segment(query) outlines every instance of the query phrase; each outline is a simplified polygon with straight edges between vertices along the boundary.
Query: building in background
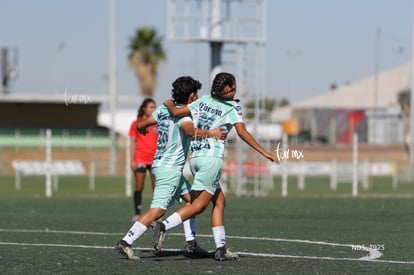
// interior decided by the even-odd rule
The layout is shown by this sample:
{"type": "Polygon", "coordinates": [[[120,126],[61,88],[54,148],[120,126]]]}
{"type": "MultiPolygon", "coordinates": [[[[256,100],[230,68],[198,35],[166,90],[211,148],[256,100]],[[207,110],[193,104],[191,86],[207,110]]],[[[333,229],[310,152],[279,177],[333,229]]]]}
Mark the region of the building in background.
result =
{"type": "Polygon", "coordinates": [[[304,100],[295,104],[275,110],[270,117],[273,123],[279,123],[291,119],[297,119],[301,137],[307,136],[309,140],[313,142],[348,143],[352,140],[351,136],[354,131],[358,133],[360,142],[371,144],[403,144],[408,134],[407,122],[409,118],[404,116],[399,103],[399,93],[410,89],[410,64],[405,64],[381,72],[376,75],[372,75],[344,86],[333,89],[322,95],[304,100]]]}

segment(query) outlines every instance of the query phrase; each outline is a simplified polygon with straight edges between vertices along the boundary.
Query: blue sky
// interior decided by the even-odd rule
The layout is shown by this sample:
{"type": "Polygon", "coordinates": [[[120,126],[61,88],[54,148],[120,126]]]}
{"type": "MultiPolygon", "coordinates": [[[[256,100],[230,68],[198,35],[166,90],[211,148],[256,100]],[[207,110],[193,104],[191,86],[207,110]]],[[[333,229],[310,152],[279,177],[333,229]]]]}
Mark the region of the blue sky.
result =
{"type": "MultiPolygon", "coordinates": [[[[267,70],[266,97],[279,99],[285,97],[294,102],[327,92],[332,83],[342,86],[374,73],[376,30],[381,27],[380,54],[379,62],[381,70],[411,61],[413,0],[349,0],[345,1],[333,0],[267,0],[267,70]]],[[[11,93],[51,93],[64,94],[65,89],[69,89],[72,93],[92,95],[108,93],[108,66],[109,37],[108,0],[0,0],[0,47],[17,47],[19,51],[20,76],[11,82],[11,93]]],[[[166,0],[143,1],[119,0],[117,4],[117,52],[118,94],[139,95],[137,80],[126,62],[128,40],[136,29],[145,25],[155,27],[161,35],[166,36],[166,0]]],[[[171,84],[179,75],[192,75],[203,83],[203,93],[209,91],[209,47],[205,44],[183,43],[164,41],[168,59],[161,67],[155,98],[159,103],[170,95],[171,84]]]]}

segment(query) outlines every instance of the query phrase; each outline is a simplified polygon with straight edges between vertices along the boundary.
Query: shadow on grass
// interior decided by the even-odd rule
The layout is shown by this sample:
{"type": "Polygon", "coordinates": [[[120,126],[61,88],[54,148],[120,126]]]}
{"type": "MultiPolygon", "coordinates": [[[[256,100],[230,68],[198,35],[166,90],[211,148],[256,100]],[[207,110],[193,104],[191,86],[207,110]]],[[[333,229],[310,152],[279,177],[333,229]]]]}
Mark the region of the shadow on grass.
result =
{"type": "MultiPolygon", "coordinates": [[[[214,253],[212,252],[207,255],[202,256],[186,253],[183,251],[161,251],[157,253],[153,252],[152,254],[148,253],[145,254],[147,255],[142,255],[141,258],[150,259],[154,259],[155,261],[159,261],[170,260],[175,257],[181,257],[176,259],[177,260],[199,259],[204,259],[209,258],[214,259],[214,253]]],[[[145,251],[148,252],[150,251],[145,251]]]]}

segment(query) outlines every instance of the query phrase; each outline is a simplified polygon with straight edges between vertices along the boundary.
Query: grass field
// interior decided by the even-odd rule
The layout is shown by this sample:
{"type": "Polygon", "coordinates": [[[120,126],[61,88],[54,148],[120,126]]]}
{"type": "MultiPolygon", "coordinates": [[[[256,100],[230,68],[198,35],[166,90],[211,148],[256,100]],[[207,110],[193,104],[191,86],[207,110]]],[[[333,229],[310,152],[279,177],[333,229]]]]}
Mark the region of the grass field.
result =
{"type": "MultiPolygon", "coordinates": [[[[305,274],[414,274],[414,200],[412,184],[404,184],[396,191],[391,190],[388,180],[376,182],[372,190],[361,193],[361,197],[354,198],[349,196],[351,187],[343,184],[336,192],[329,191],[327,183],[309,183],[304,191],[299,191],[292,187],[287,198],[280,198],[276,181],[274,193],[266,198],[239,198],[227,196],[226,229],[228,246],[241,254],[240,260],[232,262],[217,262],[212,259],[187,259],[180,250],[184,241],[181,226],[169,232],[164,243],[164,250],[157,256],[151,250],[151,235],[149,231],[134,246],[136,253],[142,258],[136,261],[123,259],[112,247],[126,232],[132,224],[132,199],[124,196],[123,178],[98,178],[95,192],[89,191],[87,178],[61,178],[59,188],[49,200],[45,198],[44,177],[24,178],[21,191],[14,190],[14,177],[0,178],[0,274],[305,274]]],[[[197,218],[198,244],[211,251],[215,250],[209,223],[209,210],[197,218]]],[[[143,202],[148,205],[151,198],[148,186],[143,202]]]]}

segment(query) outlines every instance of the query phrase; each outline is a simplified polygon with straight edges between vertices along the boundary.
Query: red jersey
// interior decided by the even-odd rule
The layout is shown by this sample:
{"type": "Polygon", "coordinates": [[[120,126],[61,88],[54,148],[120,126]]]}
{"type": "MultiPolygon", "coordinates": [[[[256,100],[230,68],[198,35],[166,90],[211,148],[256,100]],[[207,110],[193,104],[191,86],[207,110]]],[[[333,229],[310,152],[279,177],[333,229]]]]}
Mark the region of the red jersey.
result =
{"type": "Polygon", "coordinates": [[[154,157],[157,145],[158,133],[157,124],[147,127],[148,134],[144,135],[138,132],[136,128],[137,122],[144,118],[140,117],[132,123],[130,128],[129,135],[131,137],[135,137],[136,149],[134,155],[134,162],[137,164],[142,164],[151,165],[154,157]]]}

